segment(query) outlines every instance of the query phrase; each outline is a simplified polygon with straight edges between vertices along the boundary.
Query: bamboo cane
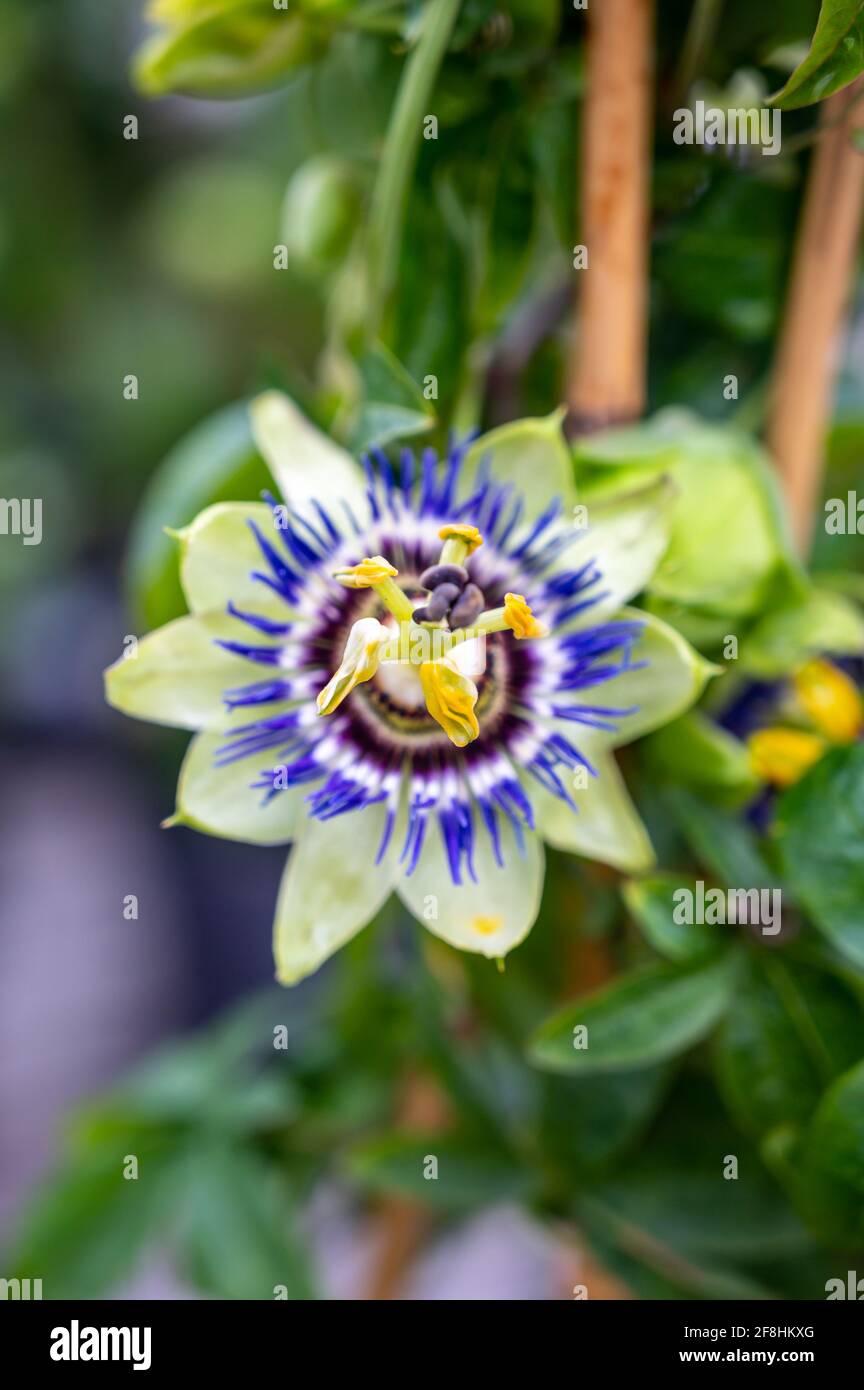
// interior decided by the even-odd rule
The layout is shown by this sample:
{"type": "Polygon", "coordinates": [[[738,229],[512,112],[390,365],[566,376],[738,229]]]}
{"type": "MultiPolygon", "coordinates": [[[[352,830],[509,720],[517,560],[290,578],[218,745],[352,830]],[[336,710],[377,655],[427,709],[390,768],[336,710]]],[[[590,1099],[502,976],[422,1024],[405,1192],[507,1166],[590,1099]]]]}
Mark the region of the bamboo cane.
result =
{"type": "Polygon", "coordinates": [[[864,89],[864,76],[824,103],[820,120],[824,128],[811,159],[783,326],[776,356],[766,437],[787,497],[794,535],[802,552],[808,550],[824,464],[825,438],[830,421],[846,304],[854,276],[864,201],[864,158],[851,141],[854,130],[864,129],[864,103],[854,100],[864,89]]]}

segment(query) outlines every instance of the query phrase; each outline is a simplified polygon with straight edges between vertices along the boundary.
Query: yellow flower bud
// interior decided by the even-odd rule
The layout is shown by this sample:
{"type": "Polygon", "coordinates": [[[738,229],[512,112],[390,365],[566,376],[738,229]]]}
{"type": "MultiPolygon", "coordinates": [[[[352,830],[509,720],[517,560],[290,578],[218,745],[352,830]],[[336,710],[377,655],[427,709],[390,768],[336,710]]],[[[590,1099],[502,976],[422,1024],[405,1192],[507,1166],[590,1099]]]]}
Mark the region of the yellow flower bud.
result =
{"type": "Polygon", "coordinates": [[[464,747],[479,736],[479,724],[474,709],[478,696],[477,687],[470,678],[462,673],[450,658],[443,657],[437,660],[421,663],[419,670],[421,683],[428,711],[443,729],[453,744],[458,747],[464,747]]]}
{"type": "Polygon", "coordinates": [[[517,639],[538,638],[546,636],[548,632],[548,628],[534,617],[532,610],[522,595],[507,593],[505,597],[503,620],[506,627],[510,628],[517,639]]]}
{"type": "Polygon", "coordinates": [[[864,706],[859,690],[847,674],[829,662],[821,659],[813,659],[799,670],[794,678],[794,688],[800,704],[815,727],[833,743],[848,743],[854,741],[864,729],[864,706]]]}
{"type": "Polygon", "coordinates": [[[364,618],[354,623],[348,637],[340,666],[332,678],[318,695],[316,703],[319,715],[330,715],[341,703],[355,686],[372,678],[378,670],[382,648],[391,638],[386,627],[375,618],[364,618]]]}
{"type": "Polygon", "coordinates": [[[759,730],[749,738],[748,743],[751,765],[756,775],[766,782],[779,787],[788,787],[797,782],[824,754],[827,746],[824,739],[811,732],[778,726],[759,730]]]}

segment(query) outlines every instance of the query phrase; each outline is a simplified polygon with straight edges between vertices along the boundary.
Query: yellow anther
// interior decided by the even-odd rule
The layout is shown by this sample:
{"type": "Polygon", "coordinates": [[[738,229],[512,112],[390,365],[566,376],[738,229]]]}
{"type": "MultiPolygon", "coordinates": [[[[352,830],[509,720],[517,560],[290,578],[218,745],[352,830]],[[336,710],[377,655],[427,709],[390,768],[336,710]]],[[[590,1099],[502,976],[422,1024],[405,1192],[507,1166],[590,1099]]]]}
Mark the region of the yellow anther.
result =
{"type": "Polygon", "coordinates": [[[455,746],[464,747],[479,736],[479,725],[475,712],[478,695],[477,687],[471,679],[460,671],[451,659],[444,657],[437,660],[424,662],[419,669],[420,678],[428,712],[440,725],[455,746]]]}
{"type": "Polygon", "coordinates": [[[472,553],[483,544],[483,538],[478,528],[472,525],[457,523],[448,523],[440,528],[438,534],[440,539],[445,542],[450,539],[461,539],[468,547],[468,553],[472,553]]]}
{"type": "Polygon", "coordinates": [[[760,730],[751,735],[748,742],[751,765],[756,775],[766,782],[779,787],[788,787],[797,782],[825,753],[827,745],[824,739],[818,735],[807,731],[777,726],[760,730]]]}
{"type": "Polygon", "coordinates": [[[824,659],[813,659],[800,669],[794,677],[794,688],[800,704],[810,721],[826,737],[834,743],[848,743],[854,741],[864,729],[864,703],[856,685],[846,673],[824,659]]]}
{"type": "Polygon", "coordinates": [[[358,564],[341,568],[333,573],[333,577],[346,587],[354,589],[374,588],[387,579],[397,576],[398,570],[394,567],[382,556],[366,557],[358,564]]]}
{"type": "Polygon", "coordinates": [[[318,695],[316,702],[319,716],[331,714],[341,703],[355,686],[372,678],[378,670],[382,648],[390,639],[391,634],[376,618],[364,618],[354,623],[349,634],[340,666],[331,679],[318,695]]]}
{"type": "Polygon", "coordinates": [[[503,613],[503,624],[511,630],[517,639],[538,638],[546,636],[548,632],[548,628],[534,617],[532,610],[523,596],[508,592],[505,596],[505,601],[503,613]]]}
{"type": "Polygon", "coordinates": [[[413,606],[404,591],[394,581],[399,571],[382,556],[366,557],[358,564],[343,567],[333,572],[333,577],[345,587],[353,589],[374,589],[378,597],[400,623],[411,621],[413,606]]]}

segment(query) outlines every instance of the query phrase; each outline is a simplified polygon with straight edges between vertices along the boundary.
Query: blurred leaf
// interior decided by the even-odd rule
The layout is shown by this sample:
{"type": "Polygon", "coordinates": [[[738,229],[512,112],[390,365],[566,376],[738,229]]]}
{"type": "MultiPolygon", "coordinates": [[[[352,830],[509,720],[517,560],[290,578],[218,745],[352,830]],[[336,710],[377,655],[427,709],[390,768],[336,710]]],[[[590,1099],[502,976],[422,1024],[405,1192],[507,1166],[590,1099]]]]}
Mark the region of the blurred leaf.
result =
{"type": "Polygon", "coordinates": [[[795,70],[782,89],[770,98],[770,104],[789,110],[823,100],[852,81],[864,70],[864,22],[861,12],[864,7],[861,0],[822,0],[817,26],[807,56],[795,70]]]}
{"type": "Polygon", "coordinates": [[[432,430],[436,422],[435,416],[420,387],[384,344],[376,343],[361,358],[359,364],[362,394],[360,404],[349,433],[349,448],[357,454],[374,447],[382,447],[395,440],[409,437],[432,430]]]}
{"type": "Polygon", "coordinates": [[[770,679],[787,673],[809,656],[827,653],[856,654],[864,652],[864,615],[856,604],[839,592],[826,588],[813,588],[801,602],[777,608],[767,613],[747,634],[741,643],[739,658],[741,669],[751,672],[761,679],[770,679]]]}
{"type": "Polygon", "coordinates": [[[766,1162],[787,1191],[790,1199],[808,1228],[818,1239],[840,1251],[864,1252],[864,1208],[860,1192],[838,1181],[836,1174],[824,1170],[807,1142],[808,1132],[803,1134],[793,1126],[786,1125],[769,1132],[763,1140],[762,1151],[766,1162]]]}
{"type": "Polygon", "coordinates": [[[779,1125],[806,1121],[814,1109],[825,1087],[864,1052],[864,1016],[859,1001],[841,981],[773,952],[749,956],[736,987],[736,1006],[726,1015],[717,1037],[716,1056],[718,1081],[734,1115],[743,1129],[762,1134],[779,1125]]]}
{"type": "Polygon", "coordinates": [[[731,1125],[708,1076],[687,1073],[679,1079],[647,1143],[614,1175],[583,1191],[590,1212],[600,1204],[623,1250],[688,1292],[689,1296],[724,1297],[720,1290],[728,1278],[753,1283],[751,1276],[735,1270],[732,1265],[802,1252],[809,1248],[805,1231],[754,1150],[731,1125]]]}
{"type": "Polygon", "coordinates": [[[172,14],[169,26],[146,40],[134,59],[134,76],[139,88],[150,96],[173,92],[206,98],[242,96],[274,85],[298,69],[319,59],[327,48],[330,30],[296,5],[289,10],[274,8],[271,0],[238,0],[218,7],[199,5],[189,16],[172,14]]]}
{"type": "Polygon", "coordinates": [[[737,806],[758,791],[759,783],[752,770],[748,750],[743,743],[699,710],[692,710],[649,736],[640,747],[648,769],[661,778],[705,792],[723,805],[737,806]]]}
{"type": "Polygon", "coordinates": [[[785,793],[778,805],[776,831],[781,863],[791,886],[817,926],[834,946],[860,968],[864,968],[864,751],[864,744],[832,750],[795,786],[785,793]]]}
{"type": "Polygon", "coordinates": [[[864,1201],[864,1059],[836,1081],[825,1094],[813,1118],[806,1141],[806,1154],[808,1161],[831,1181],[856,1192],[864,1201]]]}
{"type": "Polygon", "coordinates": [[[696,923],[676,923],[674,894],[683,888],[695,893],[695,879],[687,874],[659,873],[641,879],[626,881],[621,888],[625,902],[649,942],[659,953],[675,963],[685,963],[704,959],[717,953],[725,944],[726,928],[696,923]]]}
{"type": "Polygon", "coordinates": [[[769,1289],[743,1274],[712,1260],[684,1258],[674,1249],[635,1223],[618,1216],[613,1208],[591,1197],[585,1197],[578,1202],[577,1213],[580,1228],[586,1235],[604,1267],[617,1276],[637,1297],[648,1300],[693,1299],[716,1300],[764,1299],[774,1297],[769,1289]]]}
{"type": "Polygon", "coordinates": [[[42,1278],[46,1299],[94,1299],[114,1289],[133,1269],[148,1244],[159,1239],[170,1222],[179,1191],[176,1153],[161,1135],[139,1133],[117,1136],[113,1145],[71,1159],[58,1178],[39,1191],[26,1210],[13,1251],[8,1258],[17,1277],[42,1278]],[[139,1161],[138,1179],[123,1178],[125,1156],[134,1155],[139,1161]]]}
{"type": "Polygon", "coordinates": [[[568,1170],[593,1169],[607,1164],[636,1142],[657,1109],[666,1090],[670,1075],[669,1065],[662,1065],[585,1077],[547,1077],[543,1122],[544,1147],[548,1147],[568,1164],[568,1170]]]}
{"type": "Polygon", "coordinates": [[[309,1253],[299,1244],[294,1229],[296,1217],[292,1196],[281,1172],[252,1150],[233,1145],[215,1143],[192,1147],[186,1155],[186,1197],[178,1233],[183,1263],[198,1288],[222,1299],[273,1300],[276,1287],[285,1286],[290,1299],[310,1299],[314,1294],[309,1253]]]}
{"type": "Polygon", "coordinates": [[[491,1148],[488,1143],[465,1136],[392,1132],[385,1136],[363,1141],[352,1149],[348,1158],[349,1172],[360,1183],[375,1190],[401,1193],[445,1208],[468,1209],[500,1202],[527,1199],[536,1180],[531,1170],[512,1159],[499,1147],[491,1148]]]}
{"type": "MultiPolygon", "coordinates": [[[[790,190],[730,172],[715,178],[695,206],[688,202],[685,213],[661,231],[654,255],[655,274],[672,303],[686,313],[691,320],[744,344],[763,342],[774,329],[781,309],[787,249],[786,232],[792,215],[793,201],[790,190]]],[[[718,395],[723,380],[717,382],[718,395]]]]}
{"type": "Polygon", "coordinates": [[[593,465],[590,481],[579,473],[583,501],[625,491],[646,468],[670,474],[678,494],[673,508],[671,542],[650,584],[648,592],[663,599],[735,618],[757,613],[768,602],[801,583],[777,484],[761,447],[752,438],[728,428],[708,425],[683,410],[662,411],[644,426],[610,430],[588,438],[574,451],[578,470],[593,465]]]}
{"type": "Polygon", "coordinates": [[[129,544],[128,577],[131,600],[136,619],[149,628],[157,627],[187,611],[179,580],[179,558],[175,541],[165,533],[165,527],[179,529],[190,523],[201,509],[216,501],[249,499],[272,485],[272,479],[253,443],[247,403],[239,401],[205,420],[175,446],[153,476],[135,519],[129,544]]]}
{"type": "Polygon", "coordinates": [[[592,995],[580,1000],[548,1019],[534,1035],[529,1048],[529,1059],[545,1070],[587,1074],[647,1066],[683,1051],[710,1031],[728,1006],[732,987],[730,963],[724,960],[685,970],[663,964],[624,976],[592,995]],[[573,1031],[579,1027],[585,1027],[587,1047],[575,1046],[582,1036],[573,1031]]]}
{"type": "Polygon", "coordinates": [[[777,886],[777,876],[772,874],[761,853],[756,835],[743,820],[708,804],[696,795],[680,788],[669,788],[664,793],[664,800],[672,812],[681,833],[699,862],[716,875],[727,887],[747,889],[777,886]]]}

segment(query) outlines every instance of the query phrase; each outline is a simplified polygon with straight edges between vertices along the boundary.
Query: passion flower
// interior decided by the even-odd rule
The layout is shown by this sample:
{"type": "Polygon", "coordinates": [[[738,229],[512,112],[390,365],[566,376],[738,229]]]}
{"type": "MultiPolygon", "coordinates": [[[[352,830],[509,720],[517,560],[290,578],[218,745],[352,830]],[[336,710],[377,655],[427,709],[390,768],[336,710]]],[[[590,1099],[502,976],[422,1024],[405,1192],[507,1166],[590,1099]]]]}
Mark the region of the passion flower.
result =
{"type": "Polygon", "coordinates": [[[253,429],[283,497],[209,507],[179,536],[181,577],[191,613],[141,640],[135,658],[119,660],[107,673],[107,700],[130,715],[196,730],[180,774],[176,811],[168,822],[261,845],[293,841],[275,912],[277,978],[289,984],[310,973],[371,919],[393,890],[424,925],[456,947],[500,959],[526,936],[538,913],[544,873],[543,841],[635,872],[652,864],[652,849],[615,762],[612,749],[678,716],[699,696],[711,669],[674,630],[651,615],[624,606],[648,581],[668,541],[668,488],[662,479],[592,511],[589,526],[576,525],[566,506],[572,501],[571,463],[556,416],[516,423],[447,451],[365,459],[365,469],[307,422],[285,396],[268,392],[252,406],[253,429]]]}

